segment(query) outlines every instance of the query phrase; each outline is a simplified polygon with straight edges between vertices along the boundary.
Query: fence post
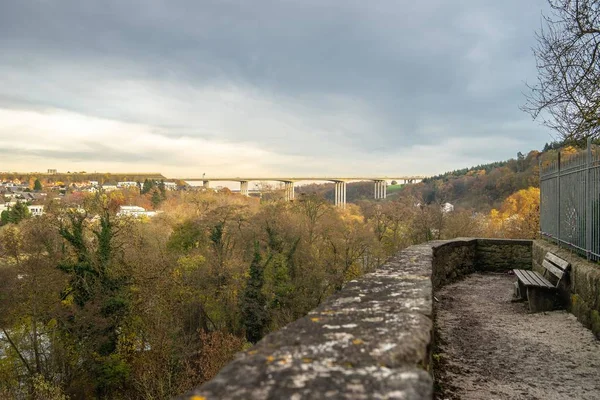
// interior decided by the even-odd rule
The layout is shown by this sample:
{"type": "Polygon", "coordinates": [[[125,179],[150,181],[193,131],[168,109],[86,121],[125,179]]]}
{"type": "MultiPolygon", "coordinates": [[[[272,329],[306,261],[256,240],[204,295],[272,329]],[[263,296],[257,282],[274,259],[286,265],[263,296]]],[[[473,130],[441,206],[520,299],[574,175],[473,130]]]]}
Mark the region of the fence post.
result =
{"type": "Polygon", "coordinates": [[[542,157],[539,157],[538,162],[539,179],[540,193],[540,202],[539,211],[540,215],[539,222],[539,226],[538,239],[542,239],[543,237],[542,217],[544,208],[542,192],[543,182],[542,178],[543,174],[542,167],[542,157]]]}
{"type": "Polygon", "coordinates": [[[587,259],[590,260],[591,258],[592,244],[592,234],[593,230],[592,211],[593,204],[592,199],[592,153],[591,149],[592,145],[592,138],[588,136],[587,140],[586,163],[586,191],[585,191],[587,199],[586,204],[586,251],[587,259]]]}
{"type": "Polygon", "coordinates": [[[558,151],[557,170],[557,225],[556,231],[557,237],[557,244],[560,249],[561,242],[560,215],[561,204],[560,203],[561,198],[560,193],[560,183],[561,161],[561,155],[560,150],[558,151]]]}

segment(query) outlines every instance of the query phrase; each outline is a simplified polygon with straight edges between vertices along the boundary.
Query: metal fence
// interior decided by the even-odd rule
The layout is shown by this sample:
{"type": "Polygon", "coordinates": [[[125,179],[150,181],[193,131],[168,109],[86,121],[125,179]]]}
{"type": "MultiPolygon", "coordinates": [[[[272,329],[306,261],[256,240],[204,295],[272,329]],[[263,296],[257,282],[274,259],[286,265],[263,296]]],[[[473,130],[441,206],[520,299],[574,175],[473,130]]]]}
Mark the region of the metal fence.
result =
{"type": "Polygon", "coordinates": [[[561,158],[560,151],[557,161],[540,168],[540,187],[541,191],[540,218],[541,235],[557,242],[559,246],[563,245],[575,250],[589,259],[599,261],[600,257],[600,152],[592,150],[591,140],[588,140],[587,151],[561,158]]]}

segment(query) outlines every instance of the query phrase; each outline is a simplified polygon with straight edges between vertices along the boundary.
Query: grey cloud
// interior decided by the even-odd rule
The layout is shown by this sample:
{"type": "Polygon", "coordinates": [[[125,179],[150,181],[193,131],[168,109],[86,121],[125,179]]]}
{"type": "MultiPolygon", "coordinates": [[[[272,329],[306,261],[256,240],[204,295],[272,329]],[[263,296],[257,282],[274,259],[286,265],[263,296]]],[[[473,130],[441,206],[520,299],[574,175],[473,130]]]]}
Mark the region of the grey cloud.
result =
{"type": "MultiPolygon", "coordinates": [[[[11,87],[11,81],[0,93],[7,100],[62,108],[99,116],[154,125],[164,136],[212,136],[231,141],[257,141],[267,148],[295,154],[314,153],[324,139],[337,139],[355,151],[385,153],[390,147],[437,143],[445,137],[506,137],[521,141],[526,150],[548,139],[546,132],[517,109],[522,100],[523,81],[535,77],[534,62],[529,50],[546,1],[507,0],[502,2],[462,1],[310,1],[160,1],[152,0],[89,2],[72,0],[59,2],[22,0],[3,5],[0,14],[0,69],[4,76],[29,70],[34,87],[11,87]],[[250,139],[243,130],[204,132],[198,126],[185,121],[175,124],[152,115],[125,111],[127,100],[105,93],[97,96],[95,86],[107,79],[173,83],[181,87],[256,87],[262,94],[303,119],[301,126],[307,130],[306,141],[288,139],[283,132],[257,133],[250,139]],[[362,126],[344,124],[344,105],[328,101],[331,95],[360,100],[368,109],[369,124],[362,126]]],[[[506,157],[501,148],[489,158],[506,157]]],[[[180,96],[185,109],[185,93],[180,96]]]]}

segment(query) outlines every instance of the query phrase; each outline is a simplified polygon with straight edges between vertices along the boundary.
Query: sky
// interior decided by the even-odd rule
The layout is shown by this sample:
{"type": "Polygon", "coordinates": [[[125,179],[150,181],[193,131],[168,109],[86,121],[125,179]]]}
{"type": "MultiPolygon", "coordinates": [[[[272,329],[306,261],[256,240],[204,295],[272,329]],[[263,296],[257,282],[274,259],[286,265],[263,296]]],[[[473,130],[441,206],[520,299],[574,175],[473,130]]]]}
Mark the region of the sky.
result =
{"type": "Polygon", "coordinates": [[[423,1],[385,0],[369,1],[339,0],[219,0],[105,0],[5,0],[0,3],[0,171],[44,171],[50,167],[62,171],[161,171],[166,177],[213,176],[374,176],[427,175],[515,157],[517,153],[542,148],[553,134],[518,108],[524,103],[527,82],[534,83],[537,75],[532,50],[546,0],[433,0],[423,1]]]}

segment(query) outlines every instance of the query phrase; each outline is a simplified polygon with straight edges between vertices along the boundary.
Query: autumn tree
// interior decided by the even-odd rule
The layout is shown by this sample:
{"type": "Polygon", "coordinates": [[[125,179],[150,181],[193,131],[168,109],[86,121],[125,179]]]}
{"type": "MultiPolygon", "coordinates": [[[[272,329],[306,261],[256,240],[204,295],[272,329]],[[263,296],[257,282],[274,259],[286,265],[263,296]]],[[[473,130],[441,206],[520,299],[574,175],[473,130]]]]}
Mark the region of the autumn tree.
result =
{"type": "Polygon", "coordinates": [[[537,36],[538,43],[534,50],[538,72],[538,83],[530,86],[526,104],[522,108],[535,119],[540,118],[544,124],[558,132],[561,137],[567,139],[583,140],[588,137],[600,137],[600,131],[600,67],[600,0],[548,0],[551,10],[550,14],[544,17],[544,25],[537,36]]]}
{"type": "Polygon", "coordinates": [[[58,321],[58,311],[60,307],[60,298],[58,294],[65,285],[66,277],[55,268],[54,261],[60,251],[60,239],[53,227],[45,217],[25,221],[18,225],[10,225],[0,230],[0,310],[0,338],[0,382],[0,397],[13,398],[24,398],[23,391],[31,398],[62,398],[62,386],[73,374],[76,360],[65,352],[66,348],[58,321]],[[54,397],[44,397],[52,393],[54,397]]]}
{"type": "Polygon", "coordinates": [[[499,209],[492,209],[489,215],[488,235],[494,237],[503,237],[533,239],[537,238],[539,233],[539,218],[540,192],[539,188],[532,187],[519,191],[506,198],[499,209]]]}
{"type": "Polygon", "coordinates": [[[58,231],[69,247],[57,266],[69,276],[69,286],[63,294],[63,298],[72,304],[69,309],[73,316],[65,322],[65,328],[71,330],[78,340],[89,376],[93,376],[97,394],[101,396],[122,389],[130,369],[118,352],[119,333],[121,329],[121,325],[129,310],[130,301],[128,288],[129,284],[127,275],[118,262],[118,238],[124,227],[120,222],[115,220],[110,210],[110,200],[105,196],[98,195],[97,200],[100,214],[97,224],[89,225],[87,218],[87,213],[76,210],[69,210],[58,219],[58,231]]]}

